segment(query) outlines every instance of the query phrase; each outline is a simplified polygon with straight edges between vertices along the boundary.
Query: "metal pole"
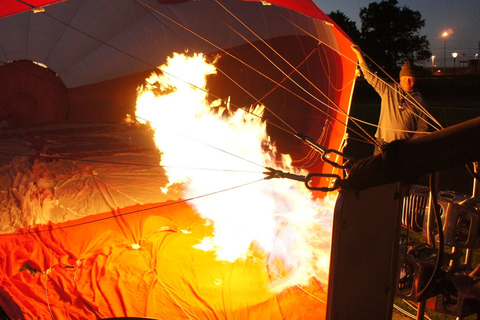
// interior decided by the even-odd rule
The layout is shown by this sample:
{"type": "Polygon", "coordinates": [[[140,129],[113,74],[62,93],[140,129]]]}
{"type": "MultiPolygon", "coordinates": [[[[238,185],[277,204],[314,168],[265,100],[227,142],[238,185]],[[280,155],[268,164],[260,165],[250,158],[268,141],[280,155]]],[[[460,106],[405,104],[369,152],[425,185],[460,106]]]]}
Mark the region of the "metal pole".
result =
{"type": "Polygon", "coordinates": [[[455,78],[456,72],[456,58],[454,58],[454,65],[453,74],[455,78]]]}
{"type": "Polygon", "coordinates": [[[446,36],[444,36],[444,75],[446,75],[446,36]]]}
{"type": "Polygon", "coordinates": [[[418,320],[422,320],[424,319],[424,315],[425,311],[426,301],[420,301],[418,304],[417,315],[416,319],[418,320]]]}
{"type": "Polygon", "coordinates": [[[480,74],[480,41],[478,45],[477,60],[477,74],[480,74]]]}

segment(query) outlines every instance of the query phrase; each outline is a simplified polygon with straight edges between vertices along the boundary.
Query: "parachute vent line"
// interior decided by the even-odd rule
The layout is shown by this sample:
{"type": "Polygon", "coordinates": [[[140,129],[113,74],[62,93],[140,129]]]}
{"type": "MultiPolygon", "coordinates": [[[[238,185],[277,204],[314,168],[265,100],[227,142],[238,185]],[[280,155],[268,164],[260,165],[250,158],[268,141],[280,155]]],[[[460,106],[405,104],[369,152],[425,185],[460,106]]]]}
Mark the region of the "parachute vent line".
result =
{"type": "Polygon", "coordinates": [[[234,29],[232,29],[256,50],[273,66],[300,89],[306,93],[306,94],[319,102],[323,103],[327,107],[337,111],[341,110],[345,115],[345,113],[334,101],[329,98],[327,94],[321,90],[313,83],[303,74],[284,57],[279,53],[263,39],[240,19],[217,0],[214,1],[219,5],[228,13],[244,26],[247,30],[269,48],[290,67],[311,85],[331,103],[337,108],[333,108],[328,104],[324,103],[317,97],[312,94],[296,81],[269,58],[257,47],[250,41],[234,29]]]}
{"type": "MultiPolygon", "coordinates": [[[[220,47],[220,46],[210,41],[204,37],[174,19],[170,17],[141,0],[136,1],[158,14],[207,43],[257,73],[277,86],[285,90],[313,107],[324,114],[325,116],[334,118],[333,120],[338,121],[344,125],[347,125],[325,111],[316,107],[313,103],[287,88],[267,75],[261,72],[236,56],[220,47]]],[[[266,106],[264,107],[284,125],[288,127],[291,131],[286,130],[282,127],[275,124],[269,121],[270,124],[290,134],[293,134],[293,128],[285,121],[266,106]]],[[[255,97],[249,92],[235,81],[227,74],[218,68],[219,71],[233,82],[259,104],[262,104],[260,100],[255,97]]],[[[257,50],[259,49],[256,47],[236,30],[227,25],[232,30],[235,32],[257,50]]],[[[284,79],[292,79],[287,75],[275,64],[270,59],[269,61],[272,65],[283,73],[287,77],[284,79]]],[[[326,107],[336,111],[334,108],[309,94],[319,102],[325,105],[326,107]]],[[[231,13],[230,14],[249,29],[246,25],[241,22],[236,16],[231,13]]],[[[244,107],[237,106],[238,108],[247,112],[244,107]]],[[[298,72],[297,68],[293,67],[292,72],[298,72]]],[[[277,53],[275,53],[284,60],[286,59],[277,53]]],[[[304,92],[306,90],[297,84],[304,92]]],[[[273,50],[265,41],[264,43],[273,50]]],[[[217,98],[220,98],[210,93],[208,93],[217,98]]],[[[217,2],[220,5],[226,10],[224,6],[217,2]]],[[[325,97],[325,93],[320,91],[325,97]]],[[[300,73],[304,78],[306,77],[300,73]]],[[[160,71],[164,72],[161,68],[160,71]]],[[[311,54],[313,54],[313,50],[311,54]]]]}
{"type": "MultiPolygon", "coordinates": [[[[96,38],[54,17],[46,14],[50,18],[91,38],[109,47],[151,67],[168,74],[180,80],[184,81],[183,79],[179,79],[177,76],[159,68],[145,61],[96,38]]],[[[222,49],[210,41],[184,26],[178,22],[145,3],[145,2],[141,0],[136,1],[155,12],[160,14],[174,23],[198,37],[204,41],[217,48],[258,73],[258,70],[256,70],[238,58],[222,49]]],[[[327,116],[330,117],[346,126],[346,123],[344,123],[335,117],[323,110],[317,107],[312,103],[287,89],[279,83],[261,73],[259,73],[274,83],[279,87],[290,92],[299,98],[327,116]]],[[[293,128],[276,114],[267,108],[270,112],[286,126],[288,130],[270,121],[268,121],[270,125],[272,125],[290,134],[294,135],[293,128]]],[[[115,106],[86,95],[75,90],[71,90],[74,92],[94,101],[101,103],[106,106],[115,108],[115,106]]],[[[327,104],[317,99],[321,103],[332,110],[340,111],[327,104]]],[[[211,93],[209,94],[218,98],[220,98],[211,93]]],[[[243,107],[238,107],[243,110],[246,111],[243,107]]],[[[4,60],[0,62],[5,64],[4,60]]],[[[294,68],[292,72],[297,70],[292,66],[294,68]]],[[[203,91],[205,89],[197,88],[203,91]]],[[[344,113],[341,109],[342,113],[344,113]]]]}
{"type": "MultiPolygon", "coordinates": [[[[317,97],[309,92],[290,77],[290,75],[285,73],[281,68],[268,58],[255,46],[237,31],[232,28],[233,32],[234,31],[246,41],[255,49],[260,53],[276,68],[288,79],[303,91],[307,93],[312,98],[326,107],[334,111],[339,112],[347,118],[350,118],[350,115],[334,102],[326,93],[321,90],[296,68],[292,65],[280,54],[245,24],[234,14],[230,11],[222,4],[217,0],[214,1],[220,5],[223,9],[231,15],[238,21],[248,30],[260,40],[293,69],[292,73],[296,72],[328,100],[328,103],[323,102],[317,97]],[[334,106],[333,108],[330,104],[334,106]]],[[[281,87],[299,98],[327,116],[330,117],[346,126],[348,125],[324,110],[320,109],[312,103],[303,98],[284,87],[278,82],[277,86],[281,87]]],[[[297,26],[301,30],[313,38],[324,44],[335,52],[341,56],[345,56],[337,50],[327,45],[314,36],[297,26]]],[[[374,144],[376,140],[369,136],[369,135],[365,130],[361,130],[366,134],[366,138],[369,138],[374,144]]],[[[352,63],[356,63],[354,60],[349,59],[352,63]]],[[[275,113],[274,115],[283,122],[275,113]]],[[[358,135],[363,136],[358,132],[356,132],[358,135]]],[[[262,74],[262,76],[268,77],[262,74]]],[[[355,132],[355,130],[351,129],[351,130],[355,132]]]]}

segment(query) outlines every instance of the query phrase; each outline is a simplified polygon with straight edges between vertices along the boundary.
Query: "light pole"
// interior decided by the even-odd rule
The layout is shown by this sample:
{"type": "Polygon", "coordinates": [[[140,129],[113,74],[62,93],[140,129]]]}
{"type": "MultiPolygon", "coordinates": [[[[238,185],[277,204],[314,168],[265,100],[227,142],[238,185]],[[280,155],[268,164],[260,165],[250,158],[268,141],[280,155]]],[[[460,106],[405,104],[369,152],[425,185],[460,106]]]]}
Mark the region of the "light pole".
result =
{"type": "Polygon", "coordinates": [[[454,60],[454,63],[453,74],[455,78],[456,68],[455,70],[456,64],[456,59],[458,55],[458,53],[457,52],[453,52],[452,55],[452,56],[454,60]]]}
{"type": "Polygon", "coordinates": [[[446,31],[444,31],[442,35],[444,39],[444,75],[446,75],[446,39],[448,35],[448,32],[446,31]]]}

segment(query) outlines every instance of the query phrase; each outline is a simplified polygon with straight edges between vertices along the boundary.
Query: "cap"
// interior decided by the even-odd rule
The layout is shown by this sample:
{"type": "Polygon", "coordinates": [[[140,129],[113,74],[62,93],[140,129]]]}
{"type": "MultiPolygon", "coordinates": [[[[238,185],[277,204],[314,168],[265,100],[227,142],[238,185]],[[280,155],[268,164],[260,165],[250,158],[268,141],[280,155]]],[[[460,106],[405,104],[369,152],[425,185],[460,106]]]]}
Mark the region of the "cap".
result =
{"type": "Polygon", "coordinates": [[[401,69],[399,77],[407,76],[412,77],[416,77],[416,73],[414,69],[410,63],[409,61],[405,61],[405,62],[401,69]]]}

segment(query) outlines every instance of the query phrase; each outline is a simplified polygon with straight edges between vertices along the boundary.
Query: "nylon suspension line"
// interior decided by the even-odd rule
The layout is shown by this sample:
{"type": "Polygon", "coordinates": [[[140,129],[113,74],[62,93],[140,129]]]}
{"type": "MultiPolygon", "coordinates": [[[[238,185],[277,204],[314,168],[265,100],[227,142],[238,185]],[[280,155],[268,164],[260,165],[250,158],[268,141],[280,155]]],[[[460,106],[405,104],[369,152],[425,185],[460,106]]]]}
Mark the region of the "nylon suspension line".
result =
{"type": "MultiPolygon", "coordinates": [[[[353,64],[357,65],[357,62],[351,59],[347,56],[335,48],[324,42],[315,36],[299,26],[288,19],[284,18],[297,28],[303,32],[319,42],[319,44],[320,44],[328,48],[342,57],[349,61],[353,64]]],[[[343,115],[345,116],[355,124],[356,124],[359,129],[366,135],[362,137],[367,141],[369,141],[373,143],[373,144],[377,144],[377,141],[364,129],[359,125],[355,122],[359,119],[352,117],[348,114],[342,110],[343,111],[343,115]]],[[[363,136],[360,133],[355,131],[354,129],[350,128],[350,129],[361,137],[363,136]]]]}
{"type": "MultiPolygon", "coordinates": [[[[439,130],[443,128],[441,124],[421,105],[414,99],[408,94],[406,97],[402,92],[397,92],[400,94],[405,98],[411,103],[415,105],[440,128],[435,128],[435,127],[432,123],[428,123],[437,130],[439,130]]],[[[392,77],[372,59],[362,51],[360,52],[367,58],[389,78],[392,82],[397,84],[397,83],[393,77],[392,77]]],[[[381,81],[383,82],[392,89],[396,90],[395,89],[392,85],[381,78],[376,74],[369,70],[371,75],[376,77],[381,81]]]]}
{"type": "MultiPolygon", "coordinates": [[[[155,12],[194,35],[198,37],[207,43],[213,46],[251,69],[279,86],[315,108],[327,116],[332,118],[336,121],[341,121],[325,111],[317,108],[313,103],[298,95],[274,80],[250,66],[243,61],[237,57],[229,53],[222,48],[216,45],[204,37],[193,31],[187,27],[175,20],[158,10],[147,4],[141,0],[136,0],[140,3],[144,5],[148,8],[155,12]]],[[[267,107],[265,106],[266,109],[271,112],[277,118],[288,127],[290,127],[291,132],[285,131],[291,134],[296,135],[296,131],[292,128],[267,107]]],[[[316,97],[312,96],[319,102],[323,104],[327,107],[335,111],[341,110],[337,105],[336,109],[327,104],[316,97]]],[[[237,84],[242,90],[248,94],[254,99],[260,103],[256,98],[252,96],[249,92],[237,84]]],[[[299,87],[310,95],[310,93],[300,86],[299,87]]],[[[342,112],[343,114],[348,117],[343,110],[342,112]]],[[[280,129],[284,130],[283,128],[276,126],[280,129]]],[[[345,126],[347,124],[340,122],[345,126]]],[[[272,121],[268,123],[273,124],[272,121]]],[[[236,32],[236,30],[232,30],[236,32]]],[[[249,41],[245,39],[247,42],[249,41]]],[[[243,108],[240,109],[244,110],[243,108]]]]}
{"type": "MultiPolygon", "coordinates": [[[[281,55],[273,48],[260,37],[251,29],[244,23],[235,15],[225,7],[217,0],[215,0],[218,4],[244,26],[248,30],[254,35],[268,47],[278,56],[285,62],[295,71],[327,99],[329,103],[335,106],[335,108],[331,107],[329,104],[322,101],[300,85],[296,82],[270,59],[266,57],[264,53],[256,47],[236,30],[232,28],[228,25],[230,28],[246,41],[261,54],[262,54],[267,61],[268,61],[283,74],[287,78],[298,87],[318,102],[333,110],[338,112],[341,111],[341,114],[348,118],[350,116],[343,110],[322,91],[314,84],[307,78],[301,73],[292,65],[281,55]]],[[[331,117],[338,122],[339,120],[331,115],[311,104],[315,109],[324,113],[327,117],[331,117]]],[[[343,122],[342,124],[346,126],[343,122]]]]}
{"type": "MultiPolygon", "coordinates": [[[[331,99],[306,77],[286,59],[273,48],[269,44],[250,28],[234,14],[224,6],[217,0],[214,1],[217,3],[227,12],[239,22],[251,33],[271,50],[292,68],[294,72],[296,72],[318,91],[320,93],[331,103],[334,105],[337,105],[331,99]]],[[[230,27],[230,28],[246,41],[262,55],[269,62],[287,78],[298,87],[308,94],[310,96],[320,102],[320,100],[307,90],[300,85],[295,81],[285,72],[279,67],[260,50],[256,47],[236,30],[230,27]]]]}
{"type": "MultiPolygon", "coordinates": [[[[289,92],[298,97],[299,96],[273,79],[248,64],[234,55],[200,35],[184,25],[175,20],[158,10],[145,3],[141,0],[136,0],[139,2],[160,15],[196,36],[207,43],[211,45],[228,56],[234,59],[262,76],[273,83],[289,92]]],[[[244,88],[237,82],[227,74],[220,69],[217,69],[238,87],[258,103],[263,105],[260,101],[244,88]]],[[[295,130],[286,122],[282,119],[275,113],[266,106],[263,106],[271,113],[286,126],[292,131],[285,131],[291,134],[294,134],[295,130]]],[[[284,131],[285,129],[270,122],[269,123],[284,131]]],[[[248,112],[245,108],[237,107],[247,112],[248,112]]]]}
{"type": "MultiPolygon", "coordinates": [[[[154,11],[198,37],[242,63],[271,81],[277,84],[277,87],[281,87],[287,91],[290,92],[305,102],[323,113],[328,117],[330,117],[346,126],[347,125],[323,110],[318,108],[309,101],[288,89],[259,71],[253,68],[240,59],[235,56],[230,54],[226,51],[190,29],[171,18],[140,0],[138,1],[154,11]]],[[[288,78],[304,91],[329,108],[337,111],[341,111],[348,119],[348,115],[336,105],[336,109],[321,101],[295,82],[268,58],[249,41],[238,32],[227,24],[225,25],[240,36],[260,53],[273,65],[279,70],[288,78]]],[[[269,111],[278,119],[292,131],[285,130],[285,129],[276,125],[270,121],[267,122],[277,127],[298,138],[300,134],[298,133],[280,117],[266,106],[263,106],[269,111]]],[[[248,29],[264,42],[267,46],[291,66],[294,72],[299,70],[294,67],[272,48],[235,16],[222,5],[216,1],[220,5],[248,29]]],[[[224,74],[230,79],[240,88],[259,103],[262,103],[252,95],[232,79],[222,72],[224,74]]],[[[307,79],[314,87],[330,100],[332,104],[336,104],[331,100],[312,83],[307,79]]],[[[304,79],[304,75],[300,73],[304,79]]]]}
{"type": "MultiPolygon", "coordinates": [[[[126,53],[114,47],[95,38],[89,35],[86,35],[114,49],[124,53],[131,57],[143,62],[143,63],[148,64],[132,55],[126,53]]],[[[182,26],[182,25],[155,9],[149,6],[142,1],[140,0],[139,0],[137,1],[141,3],[162,15],[162,16],[166,17],[170,20],[179,25],[182,26]]],[[[162,71],[159,67],[159,70],[168,74],[182,81],[186,81],[177,77],[174,75],[163,70],[162,71]]],[[[289,127],[287,123],[285,122],[279,117],[274,113],[273,114],[289,127]]],[[[203,40],[208,42],[213,45],[214,44],[210,42],[206,39],[202,37],[201,37],[203,40]]],[[[75,28],[72,28],[84,34],[86,34],[85,33],[75,28]]],[[[290,133],[296,135],[294,136],[299,136],[294,132],[290,132],[290,133]]],[[[50,16],[48,16],[60,22],[62,22],[50,16]]],[[[197,33],[193,33],[197,36],[200,37],[197,33]]],[[[198,88],[204,91],[203,88],[198,88]]],[[[332,115],[326,114],[330,117],[332,115]]],[[[281,83],[277,85],[281,86],[281,83]]],[[[334,119],[338,121],[338,119],[334,118],[334,119]]],[[[220,49],[217,45],[216,47],[220,49]]],[[[268,122],[272,124],[274,123],[268,122]]],[[[292,130],[294,129],[290,127],[292,130]]],[[[186,29],[189,30],[190,32],[190,29],[186,29]]]]}
{"type": "MultiPolygon", "coordinates": [[[[240,188],[245,187],[252,184],[258,183],[265,180],[264,178],[249,182],[239,185],[217,191],[212,192],[193,197],[187,199],[183,199],[172,202],[164,203],[159,205],[127,212],[121,213],[115,213],[110,216],[84,222],[75,223],[67,226],[55,227],[50,227],[47,229],[31,231],[32,230],[26,230],[30,234],[36,234],[77,227],[80,226],[87,225],[98,222],[113,219],[146,211],[170,206],[179,204],[214,195],[240,188]]],[[[21,235],[25,235],[25,231],[17,231],[12,233],[6,234],[0,234],[0,238],[5,237],[21,235]]]]}
{"type": "MultiPolygon", "coordinates": [[[[241,60],[227,52],[207,39],[203,37],[169,17],[152,7],[147,4],[141,0],[136,0],[145,6],[161,15],[190,32],[201,39],[206,42],[227,54],[233,57],[238,61],[275,83],[275,81],[250,66],[241,60]]],[[[188,82],[174,75],[148,63],[143,60],[138,58],[119,49],[92,36],[76,28],[66,24],[58,19],[47,14],[51,18],[97,41],[115,50],[123,53],[128,56],[149,66],[153,68],[158,69],[163,72],[172,76],[180,80],[188,83],[188,82]]],[[[295,131],[284,121],[273,112],[271,113],[280,120],[285,125],[293,131],[286,131],[291,134],[295,135],[295,131]]],[[[258,101],[246,90],[237,84],[237,86],[243,89],[243,91],[250,95],[253,98],[258,101]]],[[[315,107],[313,104],[307,101],[296,94],[295,95],[315,107]]],[[[317,109],[328,115],[326,116],[332,117],[331,115],[320,109],[317,109]]],[[[280,127],[269,121],[270,124],[275,126],[281,129],[286,130],[280,127]]],[[[206,91],[202,88],[199,88],[194,85],[189,83],[191,85],[203,91],[206,91]]],[[[279,86],[292,93],[291,91],[277,83],[279,86]]],[[[331,108],[330,106],[326,104],[321,101],[318,101],[324,104],[328,107],[331,108]]],[[[213,94],[209,93],[217,98],[220,98],[213,94]]],[[[333,119],[339,121],[334,116],[333,119]]],[[[341,123],[345,126],[347,124],[341,123]]],[[[227,75],[220,70],[223,74],[227,75]]],[[[267,110],[271,111],[266,107],[267,110]]],[[[245,111],[242,107],[241,109],[245,111]]]]}
{"type": "MultiPolygon", "coordinates": [[[[124,54],[129,57],[138,61],[152,68],[152,69],[156,69],[177,79],[184,82],[197,89],[207,93],[216,98],[221,100],[221,98],[209,92],[204,89],[197,86],[167,71],[163,70],[157,66],[151,64],[135,56],[115,47],[84,32],[79,29],[67,24],[60,20],[50,15],[46,14],[47,16],[56,21],[90,38],[95,40],[104,45],[119,52],[124,54]]],[[[136,1],[140,3],[163,16],[173,22],[182,27],[186,30],[192,33],[199,38],[227,54],[233,57],[233,56],[218,46],[191,30],[182,25],[159,11],[140,0],[136,1]]],[[[116,107],[104,103],[104,102],[85,95],[85,94],[78,92],[81,95],[104,104],[111,107],[116,107]]],[[[251,66],[249,66],[244,62],[237,58],[236,59],[240,62],[254,70],[251,66]]],[[[220,70],[224,75],[228,77],[223,71],[217,68],[217,70],[220,70]]],[[[241,106],[237,108],[242,109],[241,106]]],[[[244,88],[243,90],[248,93],[244,88]]],[[[237,84],[240,88],[242,87],[237,84]]],[[[234,80],[230,78],[232,81],[234,80]]],[[[76,91],[73,92],[78,93],[76,91]]]]}

